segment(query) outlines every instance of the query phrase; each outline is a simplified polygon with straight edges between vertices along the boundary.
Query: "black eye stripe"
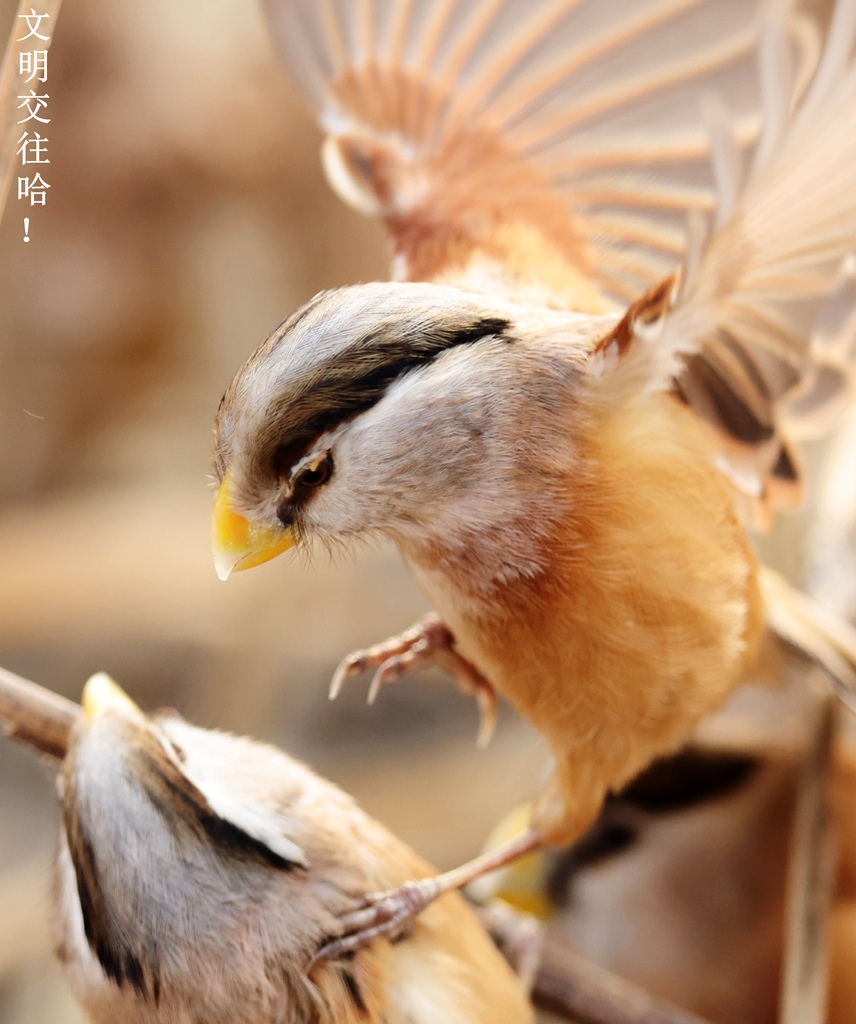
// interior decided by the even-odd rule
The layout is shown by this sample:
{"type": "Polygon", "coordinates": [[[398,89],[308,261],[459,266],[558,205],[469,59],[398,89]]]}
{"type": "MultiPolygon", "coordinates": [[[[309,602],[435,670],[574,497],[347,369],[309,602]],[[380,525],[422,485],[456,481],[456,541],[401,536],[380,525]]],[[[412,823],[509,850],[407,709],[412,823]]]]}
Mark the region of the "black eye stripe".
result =
{"type": "Polygon", "coordinates": [[[395,382],[411,371],[429,364],[450,349],[491,337],[506,337],[511,324],[506,319],[483,317],[453,331],[425,333],[404,340],[390,339],[388,327],[382,334],[365,338],[359,346],[339,353],[317,371],[309,385],[303,382],[299,393],[280,396],[280,413],[272,417],[277,443],[271,458],[277,475],[282,476],[304,455],[319,436],[374,406],[395,382]],[[359,373],[360,364],[368,368],[359,373]]]}

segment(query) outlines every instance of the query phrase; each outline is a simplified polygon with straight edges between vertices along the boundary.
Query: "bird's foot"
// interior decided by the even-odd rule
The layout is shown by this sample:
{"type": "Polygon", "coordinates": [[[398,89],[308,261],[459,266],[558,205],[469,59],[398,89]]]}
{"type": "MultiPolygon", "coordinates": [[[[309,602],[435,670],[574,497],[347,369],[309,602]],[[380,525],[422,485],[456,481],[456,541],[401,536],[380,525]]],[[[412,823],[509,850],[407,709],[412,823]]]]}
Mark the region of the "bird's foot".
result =
{"type": "Polygon", "coordinates": [[[497,718],[497,700],[494,688],[471,663],[455,650],[453,635],[436,614],[430,614],[403,633],[384,642],[352,653],[337,668],[330,686],[330,699],[336,698],[349,678],[372,668],[376,670],[369,688],[367,702],[373,704],[382,687],[397,680],[414,669],[436,664],[454,677],[462,692],[475,698],[480,712],[480,725],[477,742],[480,748],[485,747],[492,737],[497,718]]]}
{"type": "Polygon", "coordinates": [[[368,895],[360,906],[342,917],[340,934],[327,940],[314,956],[307,969],[309,970],[322,960],[331,960],[352,954],[380,937],[394,939],[402,935],[413,920],[439,896],[462,887],[481,875],[505,866],[524,855],[541,848],[542,839],[535,830],[531,829],[502,846],[456,868],[433,877],[407,882],[393,890],[368,895]]]}
{"type": "Polygon", "coordinates": [[[387,892],[368,894],[359,907],[340,918],[341,934],[328,940],[316,953],[310,967],[321,960],[333,960],[360,950],[375,940],[382,937],[394,940],[403,934],[416,916],[443,892],[440,876],[405,883],[398,888],[387,892]]]}

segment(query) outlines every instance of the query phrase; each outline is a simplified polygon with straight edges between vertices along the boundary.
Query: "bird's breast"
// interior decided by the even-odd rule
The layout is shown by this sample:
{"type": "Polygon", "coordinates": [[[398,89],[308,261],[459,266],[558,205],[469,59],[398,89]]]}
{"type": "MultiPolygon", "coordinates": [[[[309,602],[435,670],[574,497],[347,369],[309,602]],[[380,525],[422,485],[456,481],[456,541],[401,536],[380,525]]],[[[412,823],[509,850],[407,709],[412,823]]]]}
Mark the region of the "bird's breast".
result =
{"type": "Polygon", "coordinates": [[[457,563],[449,551],[440,562],[412,559],[422,586],[455,636],[459,648],[536,727],[555,743],[584,742],[608,723],[618,729],[662,735],[679,722],[695,721],[721,704],[745,671],[763,627],[754,558],[735,512],[728,484],[715,468],[705,435],[691,413],[666,395],[652,395],[628,408],[605,410],[579,442],[578,469],[569,477],[559,512],[544,539],[543,570],[479,592],[471,584],[470,552],[457,563]]]}

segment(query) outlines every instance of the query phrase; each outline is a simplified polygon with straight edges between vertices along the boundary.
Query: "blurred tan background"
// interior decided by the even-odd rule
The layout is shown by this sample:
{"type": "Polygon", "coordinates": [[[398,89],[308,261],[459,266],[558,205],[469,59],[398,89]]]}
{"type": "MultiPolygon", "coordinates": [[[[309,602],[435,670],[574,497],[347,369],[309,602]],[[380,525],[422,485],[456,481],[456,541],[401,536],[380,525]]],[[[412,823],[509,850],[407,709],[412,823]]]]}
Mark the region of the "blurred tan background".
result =
{"type": "MultiPolygon", "coordinates": [[[[320,136],[271,52],[259,10],[253,1],[65,0],[51,45],[47,85],[50,166],[40,169],[51,186],[45,207],[26,207],[12,192],[0,234],[0,664],[76,698],[89,673],[104,668],[147,708],[170,704],[194,721],[275,740],[354,793],[369,810],[435,862],[448,866],[475,852],[498,817],[533,790],[542,772],[542,753],[508,714],[489,752],[475,752],[476,711],[442,679],[415,678],[389,690],[372,710],[364,707],[366,684],[353,683],[333,706],[325,699],[328,678],[344,653],[408,626],[426,606],[392,551],[343,552],[334,564],[284,559],[222,585],[214,574],[209,545],[211,494],[207,477],[213,415],[223,390],[240,363],[293,308],[324,287],[387,276],[383,229],[344,208],[329,192],[317,163],[320,136]],[[23,243],[23,216],[30,216],[30,243],[23,243]]],[[[79,1020],[50,956],[46,897],[56,826],[52,773],[28,751],[0,741],[0,1020],[5,1024],[62,1024],[79,1020]]],[[[0,24],[5,38],[15,5],[3,0],[0,24]]]]}
{"type": "MultiPolygon", "coordinates": [[[[383,229],[344,208],[330,193],[319,170],[319,134],[275,59],[254,0],[64,0],[49,56],[49,166],[42,174],[52,184],[45,207],[27,207],[12,194],[0,230],[0,664],[77,699],[87,675],[104,668],[147,708],[170,704],[194,721],[273,740],[349,790],[374,814],[442,868],[474,854],[499,816],[532,793],[546,768],[543,749],[507,712],[488,752],[475,752],[476,709],[440,677],[415,677],[388,690],[372,710],[364,707],[365,683],[353,682],[333,706],[326,701],[326,683],[344,653],[407,627],[426,607],[392,550],[364,550],[308,565],[292,555],[222,585],[212,569],[208,532],[212,497],[207,478],[212,418],[222,391],[240,362],[293,308],[322,288],[387,276],[383,229]],[[30,216],[30,243],[23,242],[23,216],[30,216]]],[[[80,1020],[50,955],[46,893],[57,825],[51,771],[27,751],[0,741],[0,1023],[69,1024],[80,1020]]],[[[802,559],[804,528],[797,522],[786,525],[784,545],[792,568],[802,559]]],[[[832,586],[846,587],[854,577],[836,555],[832,586]]],[[[5,39],[15,5],[0,0],[0,29],[5,39]]]]}

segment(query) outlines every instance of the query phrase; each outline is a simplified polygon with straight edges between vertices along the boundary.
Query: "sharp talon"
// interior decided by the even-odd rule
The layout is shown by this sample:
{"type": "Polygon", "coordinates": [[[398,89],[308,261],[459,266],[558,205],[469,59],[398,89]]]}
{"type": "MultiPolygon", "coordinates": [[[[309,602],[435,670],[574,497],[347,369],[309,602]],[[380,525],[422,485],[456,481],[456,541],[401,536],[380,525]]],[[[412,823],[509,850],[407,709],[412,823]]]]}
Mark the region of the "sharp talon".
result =
{"type": "Polygon", "coordinates": [[[396,669],[398,659],[394,656],[384,661],[378,668],[373,677],[367,695],[367,705],[374,705],[381,690],[386,683],[394,681],[398,676],[396,669]]]}
{"type": "Polygon", "coordinates": [[[383,680],[382,675],[384,667],[380,667],[373,677],[367,695],[366,703],[370,706],[374,704],[378,696],[383,685],[383,680]]]}
{"type": "Polygon", "coordinates": [[[306,969],[307,975],[315,967],[324,962],[335,960],[357,948],[357,944],[353,940],[353,936],[343,936],[330,939],[321,946],[307,964],[306,969]]]}
{"type": "Polygon", "coordinates": [[[360,674],[369,665],[365,652],[361,651],[350,655],[339,664],[333,676],[328,693],[328,697],[331,701],[336,699],[340,694],[345,684],[350,677],[360,674]]]}
{"type": "Polygon", "coordinates": [[[479,728],[476,741],[476,746],[478,750],[485,750],[490,743],[495,733],[497,721],[497,713],[495,703],[489,708],[482,708],[479,728]]]}
{"type": "Polygon", "coordinates": [[[328,700],[335,701],[340,694],[350,674],[346,667],[340,666],[336,671],[331,682],[328,693],[328,700]]]}
{"type": "Polygon", "coordinates": [[[348,679],[371,668],[377,669],[369,687],[366,699],[368,706],[375,703],[383,686],[397,680],[410,671],[433,662],[455,678],[461,691],[478,699],[481,720],[477,741],[479,749],[486,747],[494,732],[497,714],[497,701],[491,687],[474,666],[455,650],[453,636],[435,615],[430,615],[398,636],[379,644],[353,653],[340,664],[333,676],[328,693],[329,699],[336,700],[348,679]]]}
{"type": "Polygon", "coordinates": [[[407,652],[403,654],[395,654],[387,658],[379,667],[372,680],[367,697],[367,703],[370,705],[374,704],[381,690],[385,685],[394,682],[412,668],[418,665],[420,659],[411,652],[407,652]]]}
{"type": "Polygon", "coordinates": [[[489,744],[495,732],[498,716],[498,703],[495,691],[489,684],[483,683],[476,688],[475,695],[480,714],[480,723],[476,743],[477,749],[484,750],[489,744]]]}
{"type": "Polygon", "coordinates": [[[322,962],[330,959],[332,942],[328,942],[323,945],[311,958],[308,962],[305,969],[307,976],[317,966],[322,962]]]}

